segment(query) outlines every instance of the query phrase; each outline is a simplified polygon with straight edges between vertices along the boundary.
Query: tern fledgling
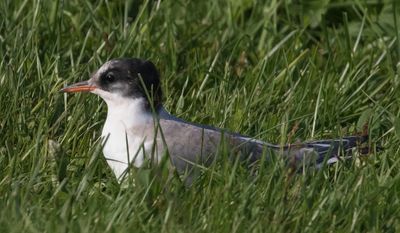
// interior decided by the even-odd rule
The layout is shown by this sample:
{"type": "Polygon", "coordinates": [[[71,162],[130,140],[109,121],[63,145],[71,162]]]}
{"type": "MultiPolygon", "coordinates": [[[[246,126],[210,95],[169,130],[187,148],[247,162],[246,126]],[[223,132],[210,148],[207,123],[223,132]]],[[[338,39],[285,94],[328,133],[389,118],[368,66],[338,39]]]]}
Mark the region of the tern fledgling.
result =
{"type": "Polygon", "coordinates": [[[100,96],[106,102],[108,109],[107,116],[102,133],[104,140],[103,154],[118,180],[122,178],[130,163],[137,167],[142,166],[145,160],[150,158],[158,163],[164,155],[169,154],[172,163],[180,174],[189,171],[197,165],[207,166],[214,161],[221,144],[225,145],[233,159],[238,158],[250,164],[261,159],[263,155],[267,158],[278,155],[295,164],[300,164],[306,160],[318,167],[322,165],[324,161],[328,163],[335,163],[341,154],[347,156],[359,145],[367,141],[367,136],[352,136],[339,139],[314,141],[283,146],[275,145],[235,133],[228,132],[221,129],[187,122],[168,113],[162,105],[162,94],[159,71],[151,61],[134,58],[112,59],[104,64],[91,76],[89,80],[73,84],[62,89],[63,92],[90,92],[100,96]]]}

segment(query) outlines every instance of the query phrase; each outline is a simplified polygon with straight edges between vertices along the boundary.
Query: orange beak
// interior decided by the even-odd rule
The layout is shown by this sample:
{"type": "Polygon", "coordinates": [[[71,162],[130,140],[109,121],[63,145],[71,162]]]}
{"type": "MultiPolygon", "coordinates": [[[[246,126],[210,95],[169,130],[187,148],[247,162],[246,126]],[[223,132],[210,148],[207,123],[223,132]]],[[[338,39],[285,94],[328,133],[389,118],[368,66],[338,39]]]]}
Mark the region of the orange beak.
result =
{"type": "Polygon", "coordinates": [[[96,89],[96,87],[89,84],[88,81],[82,81],[63,88],[59,91],[64,92],[88,92],[92,91],[96,89]]]}

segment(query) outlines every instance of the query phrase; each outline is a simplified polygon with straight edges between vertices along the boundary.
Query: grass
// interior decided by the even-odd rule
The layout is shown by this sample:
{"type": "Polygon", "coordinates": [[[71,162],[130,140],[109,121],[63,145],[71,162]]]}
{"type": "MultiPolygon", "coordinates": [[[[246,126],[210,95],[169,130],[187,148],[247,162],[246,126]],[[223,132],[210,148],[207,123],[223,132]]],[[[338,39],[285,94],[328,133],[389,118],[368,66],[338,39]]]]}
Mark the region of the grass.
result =
{"type": "Polygon", "coordinates": [[[309,10],[302,8],[318,6],[274,0],[268,1],[184,1],[96,1],[2,0],[0,4],[0,207],[0,232],[287,232],[398,232],[400,228],[400,175],[399,142],[400,138],[399,65],[400,52],[398,6],[390,2],[370,1],[368,5],[358,1],[327,1],[318,10],[324,17],[316,17],[311,26],[309,10]],[[102,157],[99,138],[106,111],[104,103],[94,95],[65,96],[57,91],[66,84],[85,79],[106,60],[116,57],[139,57],[154,60],[162,75],[166,109],[187,120],[222,127],[276,143],[336,137],[354,133],[368,122],[371,143],[384,146],[384,152],[373,153],[366,159],[337,164],[318,172],[312,171],[289,178],[286,168],[278,161],[260,167],[259,175],[251,175],[242,167],[222,162],[207,169],[193,187],[186,188],[177,177],[169,175],[168,165],[134,170],[125,185],[119,186],[102,157]],[[335,15],[338,21],[329,20],[329,15],[335,15]]]}

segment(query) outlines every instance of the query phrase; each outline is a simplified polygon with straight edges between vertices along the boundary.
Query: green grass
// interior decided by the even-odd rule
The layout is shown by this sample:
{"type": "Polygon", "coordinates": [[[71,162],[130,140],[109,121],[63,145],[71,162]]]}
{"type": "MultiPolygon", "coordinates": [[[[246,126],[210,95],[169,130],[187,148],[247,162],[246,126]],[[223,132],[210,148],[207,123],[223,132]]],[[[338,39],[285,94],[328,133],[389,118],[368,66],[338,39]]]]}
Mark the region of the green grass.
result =
{"type": "Polygon", "coordinates": [[[400,232],[400,88],[400,56],[399,7],[387,1],[321,1],[321,5],[272,0],[268,1],[229,0],[207,1],[102,1],[1,0],[0,8],[0,232],[300,232],[400,232]],[[159,67],[162,77],[166,108],[174,114],[187,120],[222,127],[276,143],[335,137],[356,133],[368,122],[371,144],[378,143],[386,148],[383,152],[373,153],[366,159],[343,163],[315,172],[311,171],[291,177],[279,160],[261,167],[255,176],[235,164],[221,162],[208,169],[193,187],[187,188],[164,166],[134,170],[125,185],[119,186],[105,162],[98,142],[106,111],[104,103],[96,96],[84,94],[67,96],[57,92],[66,84],[85,79],[106,60],[117,57],[138,57],[150,59],[159,67]]]}

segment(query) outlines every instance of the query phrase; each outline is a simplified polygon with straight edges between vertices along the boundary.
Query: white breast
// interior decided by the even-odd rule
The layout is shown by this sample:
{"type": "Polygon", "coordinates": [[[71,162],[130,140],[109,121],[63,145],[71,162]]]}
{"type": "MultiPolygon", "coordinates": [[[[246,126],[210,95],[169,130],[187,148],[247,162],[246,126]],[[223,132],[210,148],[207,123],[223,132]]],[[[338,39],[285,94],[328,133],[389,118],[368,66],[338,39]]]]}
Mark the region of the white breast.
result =
{"type": "Polygon", "coordinates": [[[117,179],[121,179],[130,163],[136,167],[141,167],[147,156],[151,156],[151,154],[154,142],[154,131],[153,116],[143,110],[143,104],[141,99],[123,99],[118,102],[113,104],[107,103],[108,107],[108,112],[106,121],[102,131],[103,143],[103,152],[108,164],[113,171],[117,179]]]}
{"type": "Polygon", "coordinates": [[[112,120],[107,120],[105,125],[103,129],[102,135],[104,142],[103,153],[109,165],[114,172],[117,178],[121,176],[127,168],[129,163],[132,163],[134,166],[139,167],[143,164],[145,157],[148,152],[148,148],[152,148],[152,143],[147,142],[145,135],[141,136],[141,135],[136,136],[126,131],[127,129],[121,124],[112,120]]]}

